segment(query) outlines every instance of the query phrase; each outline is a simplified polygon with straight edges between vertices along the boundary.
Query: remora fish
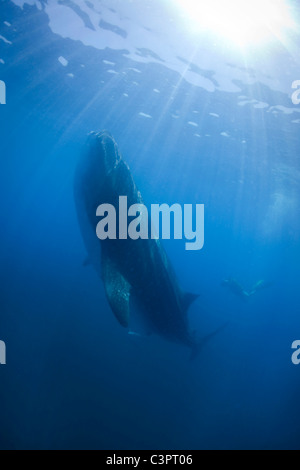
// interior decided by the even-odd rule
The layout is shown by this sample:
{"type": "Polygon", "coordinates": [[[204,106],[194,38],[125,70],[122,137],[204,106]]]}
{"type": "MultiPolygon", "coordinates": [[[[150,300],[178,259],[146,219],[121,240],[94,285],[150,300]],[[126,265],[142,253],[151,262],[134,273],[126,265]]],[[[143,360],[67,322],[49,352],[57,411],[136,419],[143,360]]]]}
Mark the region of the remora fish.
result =
{"type": "Polygon", "coordinates": [[[203,344],[221,329],[199,342],[189,330],[187,311],[192,303],[199,296],[192,294],[186,294],[181,291],[169,260],[159,240],[155,239],[143,240],[110,240],[100,241],[96,234],[96,227],[99,220],[96,216],[97,207],[102,204],[110,204],[117,208],[120,196],[128,196],[128,206],[143,203],[141,195],[136,186],[129,168],[121,156],[116,142],[107,131],[99,133],[91,133],[87,145],[87,149],[80,162],[75,176],[75,200],[80,227],[87,251],[89,260],[103,280],[108,301],[113,312],[120,324],[127,329],[130,325],[130,309],[131,299],[135,300],[147,326],[147,330],[157,334],[171,341],[189,346],[195,355],[203,344]]]}

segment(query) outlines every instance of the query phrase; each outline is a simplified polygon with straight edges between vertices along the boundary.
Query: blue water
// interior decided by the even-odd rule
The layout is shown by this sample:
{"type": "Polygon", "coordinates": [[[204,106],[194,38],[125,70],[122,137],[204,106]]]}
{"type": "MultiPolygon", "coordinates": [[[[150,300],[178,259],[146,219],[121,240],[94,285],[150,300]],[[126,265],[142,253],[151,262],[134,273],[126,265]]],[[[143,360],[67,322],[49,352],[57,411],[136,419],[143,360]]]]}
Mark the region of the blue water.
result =
{"type": "MultiPolygon", "coordinates": [[[[121,72],[138,66],[120,51],[111,49],[99,50],[60,36],[50,29],[47,14],[32,5],[25,5],[23,10],[9,0],[0,2],[0,33],[13,44],[1,42],[0,78],[7,85],[7,106],[0,106],[0,221],[0,337],[7,345],[7,366],[0,366],[0,449],[7,449],[287,449],[300,447],[300,407],[299,402],[300,368],[291,363],[292,341],[300,339],[299,242],[300,229],[299,214],[300,179],[299,156],[299,125],[291,123],[291,116],[237,105],[238,95],[260,96],[260,101],[292,108],[290,97],[263,84],[248,85],[240,83],[240,93],[210,92],[180,79],[179,74],[162,64],[140,63],[138,81],[135,71],[121,72]],[[228,328],[206,345],[199,357],[191,364],[188,349],[154,336],[147,338],[130,337],[117,323],[107,303],[101,280],[91,268],[83,267],[86,254],[78,226],[73,197],[74,172],[88,132],[106,128],[113,134],[147,203],[205,203],[205,248],[199,252],[186,252],[181,241],[169,241],[164,244],[183,288],[201,295],[190,311],[190,325],[202,337],[229,321],[228,328]],[[261,278],[271,282],[274,286],[259,293],[246,303],[221,287],[221,281],[231,275],[249,288],[261,278]],[[109,75],[103,60],[114,62],[119,75],[109,75]],[[68,57],[72,78],[57,60],[59,56],[68,57]],[[200,122],[197,130],[187,123],[196,119],[200,122]],[[152,120],[139,116],[141,111],[150,113],[152,120]],[[150,94],[155,87],[161,94],[150,94]]],[[[280,66],[274,58],[274,76],[280,66]]]]}

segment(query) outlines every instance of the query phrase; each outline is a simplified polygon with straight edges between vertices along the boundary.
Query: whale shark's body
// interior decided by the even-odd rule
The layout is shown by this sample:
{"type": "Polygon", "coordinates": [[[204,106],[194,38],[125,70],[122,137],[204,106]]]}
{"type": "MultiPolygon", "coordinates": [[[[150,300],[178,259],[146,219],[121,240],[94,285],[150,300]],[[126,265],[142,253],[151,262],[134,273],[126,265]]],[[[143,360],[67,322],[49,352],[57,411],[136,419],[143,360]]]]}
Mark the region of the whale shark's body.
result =
{"type": "Polygon", "coordinates": [[[112,240],[108,239],[101,241],[96,237],[96,227],[99,220],[96,216],[97,207],[102,204],[110,204],[118,208],[119,196],[127,196],[129,206],[136,204],[142,204],[142,198],[135,184],[129,168],[120,155],[116,142],[108,132],[90,134],[86,150],[78,167],[75,180],[75,196],[77,212],[82,234],[88,253],[89,260],[103,280],[108,301],[112,310],[120,324],[127,329],[131,326],[131,299],[134,299],[147,327],[148,332],[155,333],[171,341],[184,344],[192,348],[194,352],[199,348],[199,344],[189,330],[187,312],[191,304],[198,296],[182,293],[169,260],[159,240],[155,239],[144,240],[140,239],[136,240],[112,240]]]}

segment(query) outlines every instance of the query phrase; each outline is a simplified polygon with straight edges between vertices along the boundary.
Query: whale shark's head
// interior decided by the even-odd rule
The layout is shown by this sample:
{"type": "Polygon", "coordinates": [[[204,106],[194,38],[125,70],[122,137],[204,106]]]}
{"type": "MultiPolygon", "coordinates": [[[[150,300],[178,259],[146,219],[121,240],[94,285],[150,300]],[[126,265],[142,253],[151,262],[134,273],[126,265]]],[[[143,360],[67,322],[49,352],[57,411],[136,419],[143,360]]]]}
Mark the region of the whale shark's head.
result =
{"type": "MultiPolygon", "coordinates": [[[[92,132],[89,136],[81,159],[77,169],[76,186],[87,195],[94,197],[100,196],[100,192],[109,179],[110,175],[117,167],[121,159],[121,157],[116,143],[112,136],[106,130],[98,133],[92,132]]],[[[98,199],[98,204],[102,203],[101,199],[98,199]]]]}
{"type": "Polygon", "coordinates": [[[101,176],[107,177],[115,169],[121,159],[117,145],[115,141],[110,133],[106,131],[103,131],[98,133],[94,132],[90,133],[87,144],[88,149],[88,153],[86,162],[91,168],[93,172],[96,171],[96,172],[101,171],[101,176]]]}
{"type": "Polygon", "coordinates": [[[96,236],[96,228],[98,220],[96,216],[97,207],[102,204],[111,202],[111,185],[113,185],[114,175],[114,171],[118,166],[121,160],[117,145],[111,135],[107,131],[96,133],[91,133],[88,138],[75,172],[74,185],[74,196],[78,218],[82,234],[89,256],[89,260],[94,266],[97,271],[101,274],[101,267],[99,266],[100,254],[100,243],[96,236]]]}

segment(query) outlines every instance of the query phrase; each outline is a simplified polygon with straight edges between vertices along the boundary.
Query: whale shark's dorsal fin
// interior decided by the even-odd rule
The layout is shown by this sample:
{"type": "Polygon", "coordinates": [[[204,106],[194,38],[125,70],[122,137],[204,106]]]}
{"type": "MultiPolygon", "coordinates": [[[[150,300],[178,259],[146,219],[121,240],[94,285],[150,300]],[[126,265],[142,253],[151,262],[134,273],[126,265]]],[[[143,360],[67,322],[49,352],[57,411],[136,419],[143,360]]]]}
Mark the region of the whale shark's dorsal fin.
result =
{"type": "Polygon", "coordinates": [[[191,306],[200,296],[196,294],[190,293],[185,293],[183,297],[183,308],[185,312],[189,312],[188,311],[191,306]]]}
{"type": "Polygon", "coordinates": [[[116,265],[103,250],[102,257],[102,270],[103,280],[107,297],[112,310],[119,323],[126,328],[129,326],[130,316],[130,294],[131,286],[122,275],[116,265]]]}

